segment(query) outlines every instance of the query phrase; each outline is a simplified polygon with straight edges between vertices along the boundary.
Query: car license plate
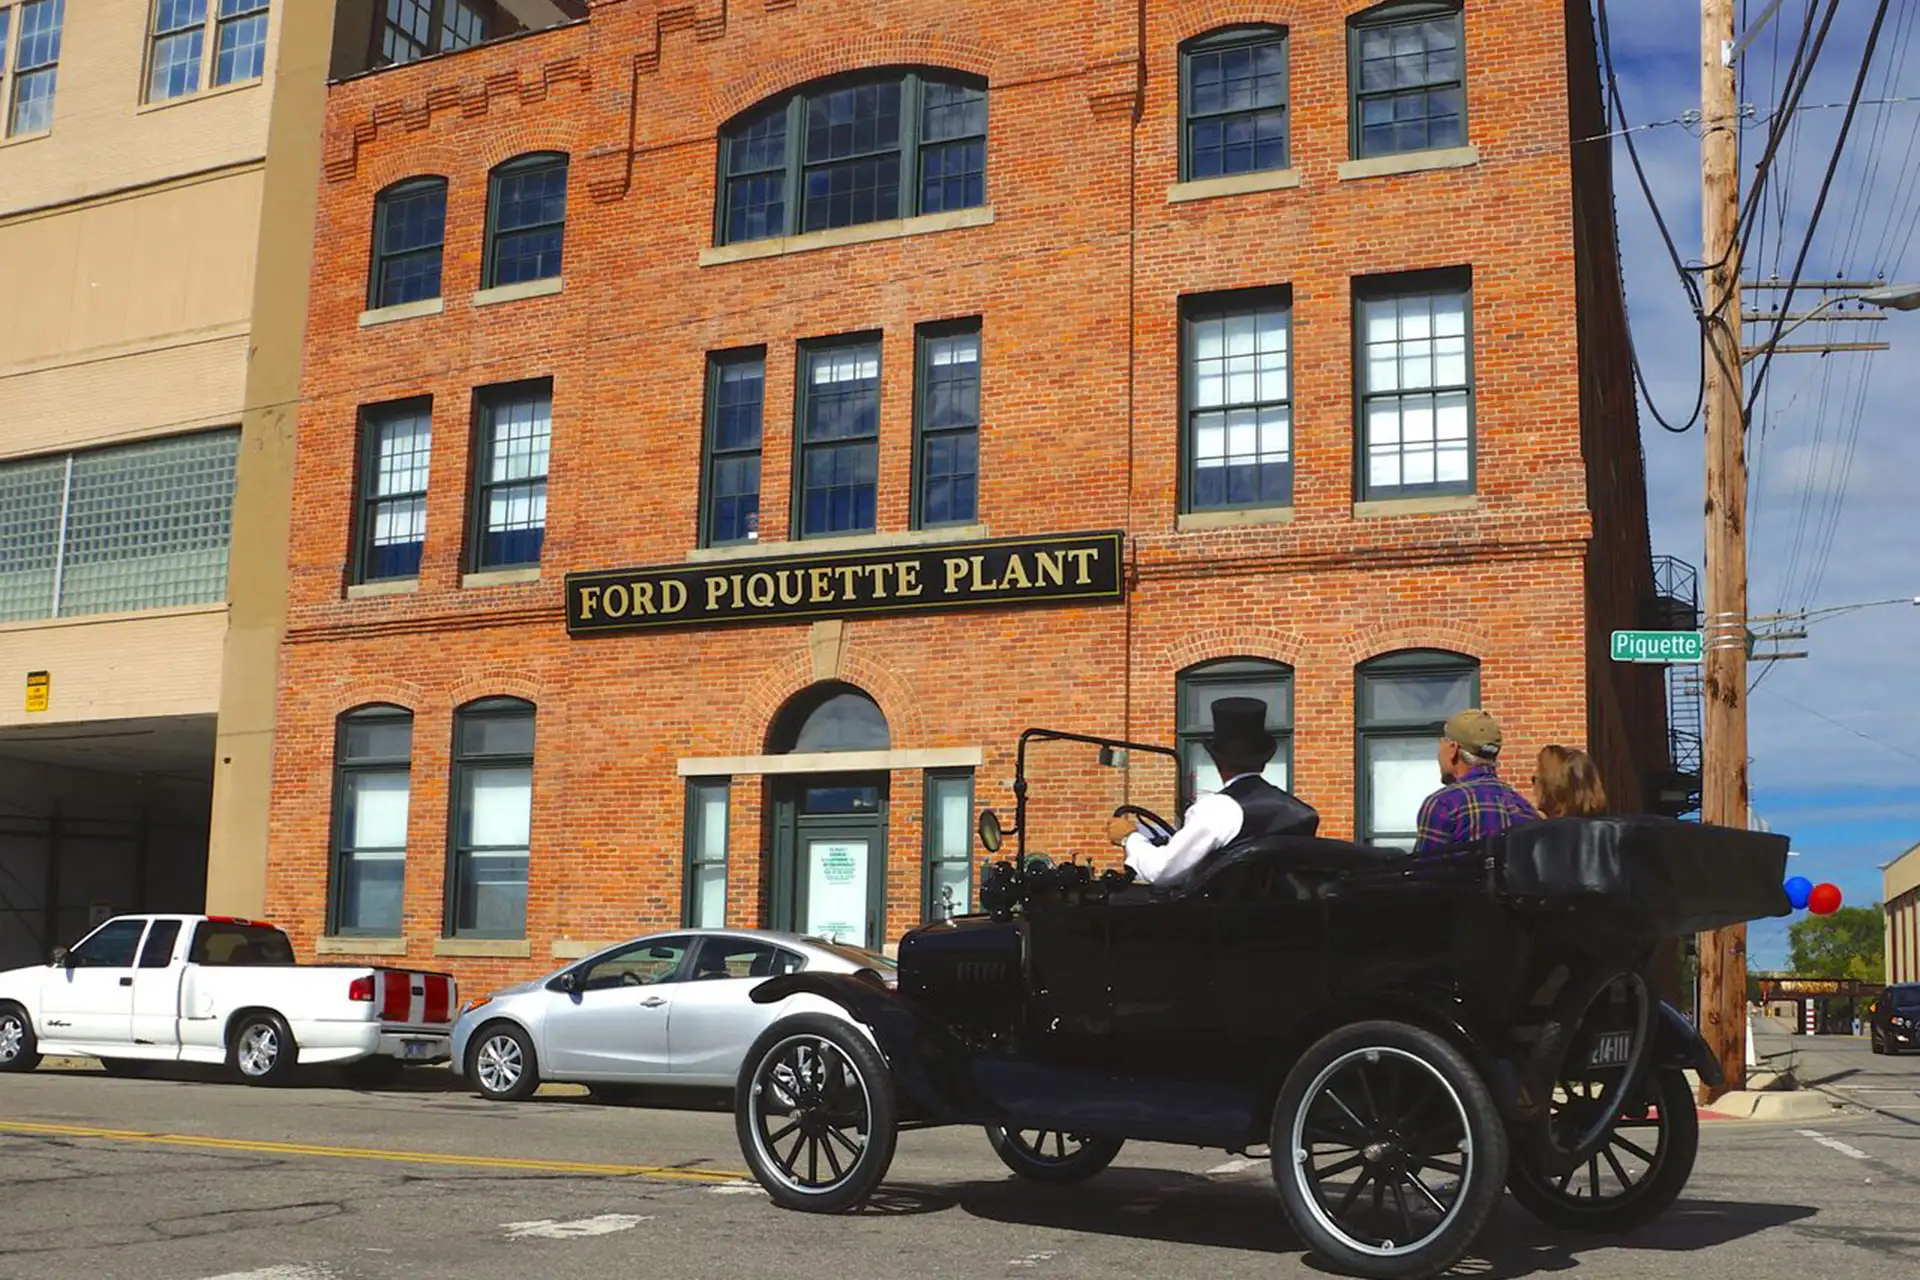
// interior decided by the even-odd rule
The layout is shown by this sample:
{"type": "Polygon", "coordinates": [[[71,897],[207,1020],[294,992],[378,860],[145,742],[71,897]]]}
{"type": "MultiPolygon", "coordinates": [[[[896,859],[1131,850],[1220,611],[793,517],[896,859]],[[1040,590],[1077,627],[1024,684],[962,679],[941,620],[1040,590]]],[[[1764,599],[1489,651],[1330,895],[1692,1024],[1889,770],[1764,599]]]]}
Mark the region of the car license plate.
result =
{"type": "Polygon", "coordinates": [[[1626,1031],[1605,1032],[1597,1037],[1590,1053],[1588,1065],[1592,1067],[1604,1067],[1625,1066],[1630,1059],[1633,1041],[1632,1033],[1626,1031]]]}
{"type": "Polygon", "coordinates": [[[406,1059],[425,1059],[431,1057],[434,1047],[432,1042],[421,1040],[403,1040],[401,1044],[401,1058],[406,1059]]]}

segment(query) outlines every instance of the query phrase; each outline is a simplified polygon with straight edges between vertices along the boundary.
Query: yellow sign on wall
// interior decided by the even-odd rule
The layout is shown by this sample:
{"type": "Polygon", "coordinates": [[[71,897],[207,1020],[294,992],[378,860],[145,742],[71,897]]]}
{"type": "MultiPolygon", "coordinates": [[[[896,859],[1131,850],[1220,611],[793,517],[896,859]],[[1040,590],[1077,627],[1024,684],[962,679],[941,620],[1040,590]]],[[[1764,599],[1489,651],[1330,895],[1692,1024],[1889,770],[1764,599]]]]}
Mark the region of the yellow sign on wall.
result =
{"type": "Polygon", "coordinates": [[[43,713],[48,710],[50,697],[50,673],[45,671],[29,672],[26,679],[25,711],[29,713],[43,713]]]}

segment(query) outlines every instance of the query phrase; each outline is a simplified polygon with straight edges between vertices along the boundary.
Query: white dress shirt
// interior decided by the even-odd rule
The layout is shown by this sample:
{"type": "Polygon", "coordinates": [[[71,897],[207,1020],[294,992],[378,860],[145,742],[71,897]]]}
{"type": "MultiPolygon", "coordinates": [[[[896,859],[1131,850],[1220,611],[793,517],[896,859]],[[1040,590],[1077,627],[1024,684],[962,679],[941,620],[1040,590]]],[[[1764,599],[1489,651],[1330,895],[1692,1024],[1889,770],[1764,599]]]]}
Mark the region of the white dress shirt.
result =
{"type": "Polygon", "coordinates": [[[1187,873],[1209,854],[1230,842],[1241,832],[1245,813],[1237,801],[1224,793],[1224,788],[1241,777],[1258,777],[1259,773],[1243,773],[1224,781],[1221,790],[1201,796],[1188,809],[1184,823],[1164,845],[1156,846],[1139,830],[1125,839],[1125,864],[1134,869],[1140,881],[1147,883],[1164,883],[1187,873]]]}

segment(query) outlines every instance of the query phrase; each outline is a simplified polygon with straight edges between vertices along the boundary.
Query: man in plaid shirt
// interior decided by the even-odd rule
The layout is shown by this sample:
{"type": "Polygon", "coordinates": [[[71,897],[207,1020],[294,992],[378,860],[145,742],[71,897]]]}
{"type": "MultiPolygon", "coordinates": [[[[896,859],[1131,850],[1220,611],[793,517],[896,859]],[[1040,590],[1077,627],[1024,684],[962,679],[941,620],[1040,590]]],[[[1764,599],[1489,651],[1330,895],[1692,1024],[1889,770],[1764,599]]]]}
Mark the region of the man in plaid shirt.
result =
{"type": "Polygon", "coordinates": [[[1538,819],[1540,815],[1523,795],[1497,777],[1497,759],[1503,742],[1500,727],[1486,711],[1475,709],[1460,712],[1446,722],[1437,758],[1445,785],[1424,801],[1419,816],[1416,855],[1494,836],[1521,822],[1538,819]]]}

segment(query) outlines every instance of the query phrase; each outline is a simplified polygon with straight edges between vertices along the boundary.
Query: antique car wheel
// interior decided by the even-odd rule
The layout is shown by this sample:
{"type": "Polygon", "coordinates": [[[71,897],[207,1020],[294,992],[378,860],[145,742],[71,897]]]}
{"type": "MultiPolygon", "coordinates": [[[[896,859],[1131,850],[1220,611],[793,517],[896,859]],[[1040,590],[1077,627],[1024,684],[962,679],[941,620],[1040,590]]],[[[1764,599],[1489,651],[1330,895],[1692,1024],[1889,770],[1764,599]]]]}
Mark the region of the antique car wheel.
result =
{"type": "Polygon", "coordinates": [[[890,1069],[863,1033],[839,1018],[803,1013],[780,1020],[763,1032],[745,1057],[736,1094],[736,1128],[742,1151],[756,1179],[779,1206],[819,1213],[837,1212],[859,1205],[879,1185],[892,1161],[897,1135],[897,1108],[890,1069]]]}
{"type": "Polygon", "coordinates": [[[1637,973],[1610,975],[1577,1012],[1576,1031],[1557,1070],[1546,1123],[1532,1127],[1518,1144],[1536,1169],[1554,1175],[1578,1169],[1606,1148],[1612,1120],[1627,1099],[1637,1095],[1649,1070],[1655,999],[1647,981],[1637,973]],[[1579,1030],[1603,1004],[1619,994],[1632,1001],[1631,1047],[1626,1062],[1597,1068],[1578,1058],[1581,1052],[1593,1050],[1595,1034],[1579,1030]]]}
{"type": "Polygon", "coordinates": [[[1657,1072],[1650,1081],[1651,1107],[1644,1102],[1623,1112],[1609,1142],[1581,1168],[1556,1177],[1539,1174],[1523,1156],[1514,1159],[1508,1183],[1516,1201],[1542,1221],[1557,1228],[1611,1232],[1635,1229],[1664,1213],[1684,1189],[1694,1165],[1699,1143],[1699,1123],[1693,1094],[1682,1071],[1670,1069],[1657,1072]]]}
{"type": "Polygon", "coordinates": [[[1340,1028],[1319,1040],[1297,1061],[1279,1092],[1271,1133],[1272,1168],[1289,1222],[1308,1249],[1346,1273],[1378,1280],[1424,1280],[1448,1269],[1472,1243],[1497,1206],[1509,1172],[1506,1132],[1489,1090],[1467,1059],[1447,1041],[1423,1028],[1391,1021],[1369,1021],[1340,1028]]]}
{"type": "Polygon", "coordinates": [[[1124,1140],[1048,1131],[1012,1129],[1005,1126],[989,1126],[986,1131],[991,1145],[1004,1164],[1015,1173],[1032,1181],[1061,1185],[1081,1182],[1096,1175],[1109,1166],[1124,1145],[1124,1140]]]}

